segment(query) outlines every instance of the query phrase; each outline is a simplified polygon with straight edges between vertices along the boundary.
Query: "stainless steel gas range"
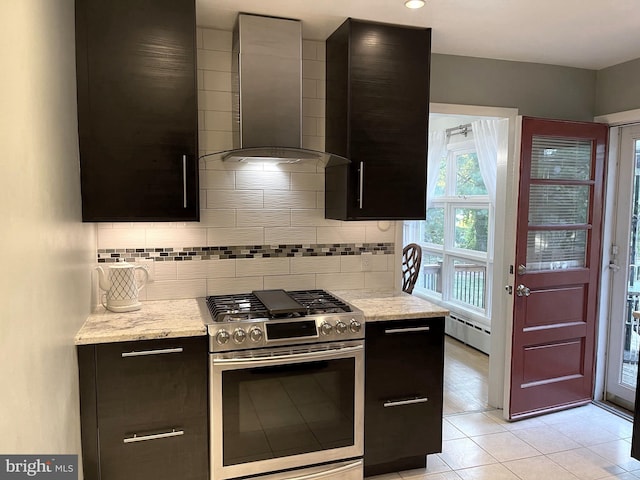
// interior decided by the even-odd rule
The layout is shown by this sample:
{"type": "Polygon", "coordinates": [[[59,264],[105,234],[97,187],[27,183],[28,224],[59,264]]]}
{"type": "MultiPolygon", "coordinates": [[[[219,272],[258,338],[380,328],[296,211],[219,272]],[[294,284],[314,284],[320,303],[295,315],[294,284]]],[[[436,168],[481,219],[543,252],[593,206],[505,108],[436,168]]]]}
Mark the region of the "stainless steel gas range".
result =
{"type": "Polygon", "coordinates": [[[362,480],[364,388],[364,317],[362,313],[324,290],[289,291],[277,290],[261,290],[246,294],[211,296],[205,299],[210,315],[207,321],[210,358],[210,433],[211,477],[217,480],[255,476],[261,480],[292,480],[297,479],[362,480]]]}

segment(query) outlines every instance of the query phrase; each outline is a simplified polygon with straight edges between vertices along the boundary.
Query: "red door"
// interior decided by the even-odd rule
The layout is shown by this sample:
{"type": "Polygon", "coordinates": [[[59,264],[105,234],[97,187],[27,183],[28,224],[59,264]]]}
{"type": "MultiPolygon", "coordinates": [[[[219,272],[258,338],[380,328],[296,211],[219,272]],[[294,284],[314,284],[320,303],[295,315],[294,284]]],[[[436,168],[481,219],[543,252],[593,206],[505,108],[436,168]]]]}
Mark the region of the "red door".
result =
{"type": "Polygon", "coordinates": [[[523,118],[516,251],[510,400],[509,417],[515,419],[582,404],[592,400],[593,388],[596,318],[600,257],[606,144],[608,129],[607,125],[523,118]]]}

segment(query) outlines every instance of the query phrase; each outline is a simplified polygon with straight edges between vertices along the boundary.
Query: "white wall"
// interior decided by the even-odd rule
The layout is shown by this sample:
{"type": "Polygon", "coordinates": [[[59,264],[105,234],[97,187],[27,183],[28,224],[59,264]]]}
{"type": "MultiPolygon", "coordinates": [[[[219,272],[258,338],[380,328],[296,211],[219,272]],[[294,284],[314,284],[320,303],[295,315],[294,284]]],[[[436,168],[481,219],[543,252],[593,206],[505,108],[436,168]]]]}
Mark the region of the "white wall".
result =
{"type": "Polygon", "coordinates": [[[73,337],[90,311],[90,267],[95,253],[95,227],[81,223],[76,103],[74,39],[74,0],[5,0],[0,3],[0,44],[3,73],[0,77],[0,211],[2,219],[0,242],[0,452],[41,454],[80,453],[80,437],[77,366],[73,337]]]}
{"type": "MultiPolygon", "coordinates": [[[[320,251],[328,244],[354,245],[356,249],[364,244],[387,243],[392,252],[395,239],[396,222],[386,222],[388,229],[378,228],[378,222],[343,222],[324,219],[324,170],[313,165],[286,165],[270,166],[217,161],[205,158],[200,160],[201,223],[102,223],[98,225],[98,247],[102,259],[118,253],[103,250],[120,249],[124,258],[132,257],[123,251],[144,248],[172,248],[175,252],[194,247],[217,246],[239,246],[248,253],[248,247],[258,245],[301,245],[320,251]]],[[[206,295],[242,292],[265,288],[303,289],[308,288],[325,288],[340,289],[393,287],[396,255],[377,251],[373,257],[371,271],[361,271],[360,255],[303,257],[301,253],[293,257],[220,259],[217,255],[197,255],[190,261],[154,261],[155,281],[141,292],[141,300],[197,297],[206,295]]],[[[200,155],[232,148],[231,79],[231,32],[200,28],[198,32],[198,86],[200,155]]],[[[303,41],[303,147],[324,150],[325,42],[303,41]]]]}

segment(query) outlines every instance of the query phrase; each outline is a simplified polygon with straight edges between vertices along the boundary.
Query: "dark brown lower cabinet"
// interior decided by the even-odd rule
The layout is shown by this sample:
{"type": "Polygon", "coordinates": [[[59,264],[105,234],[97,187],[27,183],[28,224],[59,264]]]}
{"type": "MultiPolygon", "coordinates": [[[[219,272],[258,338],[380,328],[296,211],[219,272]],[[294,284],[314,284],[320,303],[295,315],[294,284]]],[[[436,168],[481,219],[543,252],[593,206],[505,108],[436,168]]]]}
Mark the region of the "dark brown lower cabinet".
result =
{"type": "Polygon", "coordinates": [[[634,417],[633,426],[632,441],[631,456],[636,459],[640,461],[640,369],[638,369],[637,380],[637,385],[635,397],[634,417]]]}
{"type": "Polygon", "coordinates": [[[364,473],[369,476],[402,470],[425,467],[427,454],[441,452],[442,444],[443,369],[444,357],[444,317],[377,322],[369,322],[366,326],[365,356],[366,360],[365,381],[365,440],[364,473]]]}
{"type": "Polygon", "coordinates": [[[208,415],[207,346],[205,337],[194,337],[78,346],[83,459],[85,480],[128,480],[163,479],[208,480],[208,415]]]}

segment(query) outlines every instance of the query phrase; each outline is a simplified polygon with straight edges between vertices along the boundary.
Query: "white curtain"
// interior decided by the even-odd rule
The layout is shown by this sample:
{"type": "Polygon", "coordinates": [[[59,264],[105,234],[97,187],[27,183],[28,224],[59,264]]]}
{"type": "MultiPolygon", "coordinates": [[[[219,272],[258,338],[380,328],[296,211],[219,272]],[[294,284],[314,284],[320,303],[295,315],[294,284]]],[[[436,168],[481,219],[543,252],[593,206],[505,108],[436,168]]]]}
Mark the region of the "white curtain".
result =
{"type": "Polygon", "coordinates": [[[430,131],[429,135],[427,159],[427,205],[431,204],[433,195],[435,191],[439,173],[441,159],[446,154],[447,137],[445,131],[430,131]]]}
{"type": "Polygon", "coordinates": [[[482,119],[471,122],[476,151],[478,158],[480,172],[486,187],[491,203],[495,206],[496,198],[497,166],[497,159],[499,140],[499,136],[503,134],[505,122],[499,119],[482,119]]]}

